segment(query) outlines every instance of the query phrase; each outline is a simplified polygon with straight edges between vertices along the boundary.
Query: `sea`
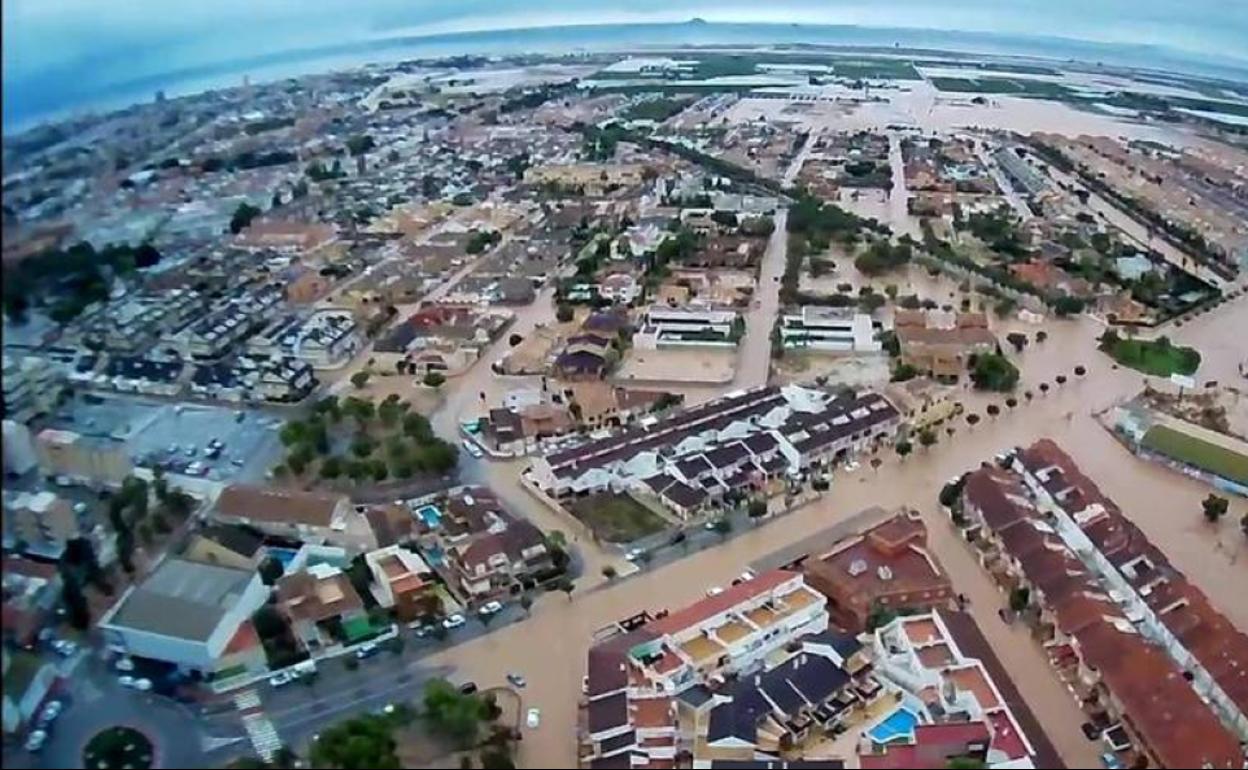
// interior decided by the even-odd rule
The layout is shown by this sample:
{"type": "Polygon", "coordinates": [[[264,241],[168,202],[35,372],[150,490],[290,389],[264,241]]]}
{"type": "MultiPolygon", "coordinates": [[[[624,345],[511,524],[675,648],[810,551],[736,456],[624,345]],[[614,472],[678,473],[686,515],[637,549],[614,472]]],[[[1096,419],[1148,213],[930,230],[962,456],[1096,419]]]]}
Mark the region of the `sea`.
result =
{"type": "Polygon", "coordinates": [[[1051,36],[846,25],[705,22],[698,19],[677,23],[587,24],[431,34],[370,35],[367,39],[309,44],[272,50],[254,42],[226,53],[205,55],[203,41],[167,41],[153,53],[136,46],[129,53],[115,52],[92,65],[90,58],[65,65],[31,69],[15,67],[6,59],[3,95],[3,127],[12,134],[42,123],[152,100],[159,91],[169,97],[240,85],[245,78],[256,84],[321,72],[414,59],[470,54],[503,56],[525,53],[565,53],[657,49],[683,46],[748,45],[815,45],[879,51],[900,49],[1036,57],[1060,61],[1075,61],[1179,73],[1248,83],[1248,44],[1234,56],[1221,49],[1204,52],[1160,45],[1095,42],[1051,36]]]}

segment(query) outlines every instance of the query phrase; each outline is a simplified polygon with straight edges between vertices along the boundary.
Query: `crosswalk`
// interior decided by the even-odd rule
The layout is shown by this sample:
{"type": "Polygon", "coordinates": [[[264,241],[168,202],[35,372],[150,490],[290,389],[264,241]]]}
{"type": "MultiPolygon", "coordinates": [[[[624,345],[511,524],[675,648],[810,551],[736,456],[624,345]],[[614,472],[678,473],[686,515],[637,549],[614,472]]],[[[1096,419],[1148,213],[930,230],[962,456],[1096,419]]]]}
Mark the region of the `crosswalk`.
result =
{"type": "Polygon", "coordinates": [[[255,751],[266,762],[271,761],[283,744],[281,739],[274,726],[263,711],[260,697],[254,689],[247,689],[234,693],[233,702],[242,715],[242,722],[255,751]]]}

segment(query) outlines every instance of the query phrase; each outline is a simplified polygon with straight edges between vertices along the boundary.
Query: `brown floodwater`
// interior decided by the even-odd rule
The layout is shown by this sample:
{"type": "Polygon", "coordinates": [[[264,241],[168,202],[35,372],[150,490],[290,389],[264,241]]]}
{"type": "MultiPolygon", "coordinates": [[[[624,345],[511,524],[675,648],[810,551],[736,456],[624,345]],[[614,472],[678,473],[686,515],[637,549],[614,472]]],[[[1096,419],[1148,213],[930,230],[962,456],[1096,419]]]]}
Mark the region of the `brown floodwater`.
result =
{"type": "MultiPolygon", "coordinates": [[[[995,613],[1006,602],[935,506],[935,493],[945,480],[1009,446],[1024,445],[1047,435],[1059,442],[1188,577],[1208,593],[1212,602],[1240,627],[1248,627],[1248,598],[1241,589],[1248,577],[1248,544],[1238,530],[1238,519],[1248,508],[1238,498],[1219,529],[1207,525],[1201,515],[1200,500],[1211,490],[1205,485],[1138,459],[1119,446],[1091,414],[1138,391],[1145,379],[1136,372],[1115,368],[1093,347],[1100,328],[1088,319],[1048,324],[1049,340],[1029,347],[1019,358],[1024,381],[1019,390],[1033,389],[1035,399],[990,420],[983,411],[987,397],[967,391],[964,402],[985,417],[973,430],[962,423],[954,437],[901,461],[891,454],[878,472],[841,473],[830,492],[817,502],[720,545],[618,583],[606,585],[596,569],[587,569],[571,599],[556,593],[538,599],[530,619],[439,653],[431,662],[456,666],[462,675],[484,684],[501,683],[506,672],[522,672],[528,679],[524,706],[542,709],[541,727],[525,732],[518,759],[526,767],[573,767],[576,762],[577,703],[591,634],[596,629],[642,609],[683,606],[703,596],[706,587],[728,581],[753,559],[799,541],[807,534],[872,505],[917,507],[927,517],[932,549],[950,573],[958,590],[970,596],[972,610],[992,645],[1069,766],[1093,766],[1097,748],[1078,731],[1082,719],[1069,693],[1053,674],[1042,652],[1022,630],[1003,625],[995,613]],[[1071,372],[1078,363],[1090,370],[1081,380],[1071,372]],[[1060,389],[1052,380],[1060,372],[1071,380],[1060,389]],[[1039,381],[1051,383],[1050,395],[1040,396],[1039,381]]],[[[1242,299],[1177,330],[1171,336],[1210,352],[1199,374],[1227,371],[1227,356],[1246,353],[1241,337],[1248,326],[1248,300],[1242,299]]],[[[485,474],[497,488],[513,485],[522,463],[491,464],[485,474]]],[[[447,404],[463,406],[472,399],[452,392],[447,404]]],[[[587,549],[591,565],[613,558],[587,549]]],[[[544,511],[538,523],[552,521],[552,514],[544,511]]],[[[454,417],[438,415],[443,426],[454,417]]]]}

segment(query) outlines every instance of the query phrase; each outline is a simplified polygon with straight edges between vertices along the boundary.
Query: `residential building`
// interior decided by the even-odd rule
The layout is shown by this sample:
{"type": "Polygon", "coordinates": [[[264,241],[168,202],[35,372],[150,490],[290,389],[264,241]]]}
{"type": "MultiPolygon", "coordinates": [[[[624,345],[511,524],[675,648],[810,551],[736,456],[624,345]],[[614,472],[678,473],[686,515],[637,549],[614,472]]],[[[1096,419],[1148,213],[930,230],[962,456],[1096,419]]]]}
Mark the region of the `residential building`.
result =
{"type": "Polygon", "coordinates": [[[6,353],[3,357],[3,412],[6,419],[26,424],[36,416],[49,413],[54,409],[65,387],[67,375],[60,366],[44,358],[33,356],[11,356],[6,353]]]}
{"type": "Polygon", "coordinates": [[[333,225],[273,219],[262,219],[253,222],[234,238],[234,247],[249,252],[272,252],[301,256],[315,254],[337,241],[337,234],[333,225]]]}
{"type": "Polygon", "coordinates": [[[611,345],[612,338],[593,332],[586,332],[567,338],[563,349],[556,358],[553,367],[553,374],[560,379],[570,381],[581,381],[603,379],[618,356],[611,345]]]}
{"type": "Polygon", "coordinates": [[[874,674],[887,691],[899,698],[899,707],[917,718],[913,732],[881,743],[865,735],[859,754],[860,765],[865,768],[945,768],[954,757],[977,760],[989,767],[1056,767],[1061,759],[969,614],[939,610],[923,614],[899,617],[871,632],[870,643],[874,674]]]}
{"type": "Polygon", "coordinates": [[[940,311],[912,311],[900,310],[895,314],[894,328],[900,347],[901,361],[924,373],[940,378],[958,379],[967,368],[971,356],[997,351],[997,340],[988,327],[987,317],[981,313],[956,313],[940,311]]]}
{"type": "Polygon", "coordinates": [[[219,660],[243,623],[264,603],[268,593],[257,572],[197,562],[179,557],[167,557],[140,583],[130,587],[100,620],[98,626],[108,647],[117,653],[171,663],[183,672],[209,675],[218,670],[219,660]]]}
{"type": "Polygon", "coordinates": [[[303,648],[313,655],[322,650],[335,647],[367,632],[371,626],[363,601],[347,575],[337,566],[323,562],[315,562],[290,572],[279,579],[274,587],[278,609],[287,619],[293,634],[303,648]]]}
{"type": "Polygon", "coordinates": [[[899,424],[899,414],[885,398],[875,394],[847,397],[797,386],[767,386],[736,392],[689,409],[675,410],[623,430],[536,458],[525,478],[552,496],[584,495],[609,490],[655,495],[674,509],[698,509],[722,497],[728,489],[764,488],[772,481],[787,474],[798,474],[815,466],[840,459],[891,437],[899,424]]]}
{"type": "Polygon", "coordinates": [[[980,533],[982,564],[1008,589],[1026,599],[1033,624],[1050,651],[1050,658],[1075,696],[1089,713],[1121,724],[1121,730],[1106,738],[1106,751],[1117,752],[1125,766],[1141,760],[1157,766],[1241,767],[1245,757],[1240,742],[1248,737],[1248,690],[1243,683],[1248,668],[1248,638],[1210,605],[1203,592],[1187,581],[1058,446],[1046,438],[1009,458],[1009,468],[986,466],[965,477],[961,503],[966,525],[980,533]]]}
{"type": "Polygon", "coordinates": [[[191,377],[190,388],[192,393],[202,397],[235,402],[264,401],[287,403],[301,401],[318,385],[311,363],[291,357],[278,355],[270,357],[240,356],[228,362],[201,364],[196,367],[191,377]]]}
{"type": "Polygon", "coordinates": [[[3,470],[6,475],[11,474],[15,476],[23,475],[37,466],[38,459],[30,430],[25,424],[11,419],[4,419],[3,424],[3,438],[2,442],[3,454],[3,470]]]}
{"type": "Polygon", "coordinates": [[[939,425],[960,414],[962,408],[955,399],[956,389],[926,377],[917,377],[901,382],[891,383],[885,388],[884,393],[900,412],[904,421],[916,432],[939,425]]]}
{"type": "Polygon", "coordinates": [[[633,338],[634,345],[640,350],[677,346],[705,346],[731,348],[735,346],[744,332],[744,321],[735,310],[722,310],[692,306],[674,308],[663,305],[652,305],[645,314],[640,328],[633,338]]]}
{"type": "Polygon", "coordinates": [[[643,617],[640,626],[606,630],[589,650],[581,765],[601,768],[617,756],[633,756],[634,767],[673,760],[678,752],[691,753],[696,764],[703,761],[776,759],[782,746],[794,747],[818,724],[833,724],[845,706],[832,705],[839,696],[847,705],[854,680],[848,670],[859,646],[852,640],[825,633],[828,622],[824,597],[806,586],[800,573],[774,569],[675,612],[643,617]],[[811,642],[782,662],[774,663],[775,657],[799,642],[811,642]]]}
{"type": "Polygon", "coordinates": [[[61,606],[61,576],[56,566],[48,562],[6,555],[3,560],[3,620],[2,624],[4,641],[9,645],[32,650],[37,642],[39,633],[47,624],[56,622],[56,609],[61,606]]]}
{"type": "Polygon", "coordinates": [[[642,288],[633,275],[625,272],[617,272],[605,276],[597,285],[597,292],[600,297],[611,302],[628,305],[633,302],[641,293],[642,288]]]}
{"type": "Polygon", "coordinates": [[[242,570],[256,570],[265,557],[262,534],[257,530],[245,526],[232,524],[208,524],[197,529],[190,537],[182,552],[184,558],[198,562],[229,567],[242,570]]]}
{"type": "Polygon", "coordinates": [[[562,188],[583,189],[586,195],[601,195],[613,187],[632,186],[640,184],[643,180],[644,167],[637,164],[612,163],[604,164],[583,163],[581,164],[549,165],[532,166],[524,172],[524,180],[526,184],[538,186],[546,184],[555,184],[562,188]]]}
{"type": "Polygon", "coordinates": [[[359,326],[350,310],[343,309],[328,309],[315,312],[305,320],[293,315],[282,316],[247,341],[248,350],[255,355],[269,357],[288,357],[306,362],[314,368],[325,369],[343,365],[353,357],[362,344],[359,326]]]}
{"type": "Polygon", "coordinates": [[[116,486],[132,473],[133,465],[123,442],[112,438],[83,435],[72,431],[47,428],[38,433],[35,440],[35,447],[39,460],[40,471],[46,476],[62,476],[78,481],[116,486]]]}
{"type": "Polygon", "coordinates": [[[551,555],[542,532],[532,524],[509,513],[490,489],[482,487],[469,487],[450,496],[441,515],[439,524],[422,540],[441,550],[446,556],[444,568],[447,573],[447,582],[463,596],[475,600],[510,591],[512,587],[532,583],[536,576],[550,572],[552,566],[551,555]]]}
{"type": "Polygon", "coordinates": [[[812,556],[803,563],[803,571],[809,585],[828,597],[828,610],[835,622],[842,627],[858,631],[866,629],[873,613],[893,613],[903,610],[924,610],[945,606],[952,600],[954,594],[949,576],[926,546],[927,532],[918,511],[903,511],[876,525],[836,544],[830,552],[812,556]]]}
{"type": "Polygon", "coordinates": [[[376,546],[375,535],[365,516],[351,505],[347,497],[343,495],[241,485],[230,485],[221,492],[211,510],[211,517],[219,523],[245,525],[267,534],[295,539],[311,544],[331,544],[359,552],[373,550],[376,546]]]}
{"type": "Polygon", "coordinates": [[[836,352],[878,352],[882,350],[881,343],[876,339],[875,328],[870,315],[857,312],[852,309],[814,306],[803,306],[798,313],[782,315],[780,329],[782,343],[786,349],[797,349],[836,352]]]}
{"type": "Polygon", "coordinates": [[[4,497],[4,533],[6,546],[22,543],[22,550],[32,553],[46,553],[50,555],[59,555],[66,541],[79,537],[91,529],[91,521],[88,516],[88,506],[84,503],[76,504],[47,490],[34,493],[23,492],[11,494],[6,490],[4,497]]]}
{"type": "Polygon", "coordinates": [[[393,545],[365,553],[366,562],[373,576],[374,592],[379,606],[393,609],[397,619],[401,621],[412,621],[423,615],[437,614],[436,580],[434,571],[415,551],[403,546],[393,545]]]}

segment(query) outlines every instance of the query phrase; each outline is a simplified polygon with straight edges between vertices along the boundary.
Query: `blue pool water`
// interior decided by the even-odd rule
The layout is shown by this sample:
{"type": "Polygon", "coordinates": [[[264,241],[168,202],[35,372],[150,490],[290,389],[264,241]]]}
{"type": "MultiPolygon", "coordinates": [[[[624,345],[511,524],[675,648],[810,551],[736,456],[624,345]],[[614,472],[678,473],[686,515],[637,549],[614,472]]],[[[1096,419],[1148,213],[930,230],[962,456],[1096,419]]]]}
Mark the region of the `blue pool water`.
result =
{"type": "Polygon", "coordinates": [[[268,553],[276,559],[285,567],[292,561],[297,553],[297,549],[275,548],[268,548],[268,553]]]}
{"type": "Polygon", "coordinates": [[[918,717],[908,709],[899,708],[869,731],[869,735],[872,741],[882,745],[901,738],[909,738],[913,736],[915,728],[918,722],[918,717]]]}
{"type": "Polygon", "coordinates": [[[445,561],[445,556],[441,548],[435,545],[432,545],[424,550],[424,557],[428,564],[432,566],[441,566],[445,561]]]}
{"type": "Polygon", "coordinates": [[[438,528],[440,525],[441,514],[437,507],[432,505],[426,505],[416,510],[416,515],[420,517],[429,528],[438,528]]]}

